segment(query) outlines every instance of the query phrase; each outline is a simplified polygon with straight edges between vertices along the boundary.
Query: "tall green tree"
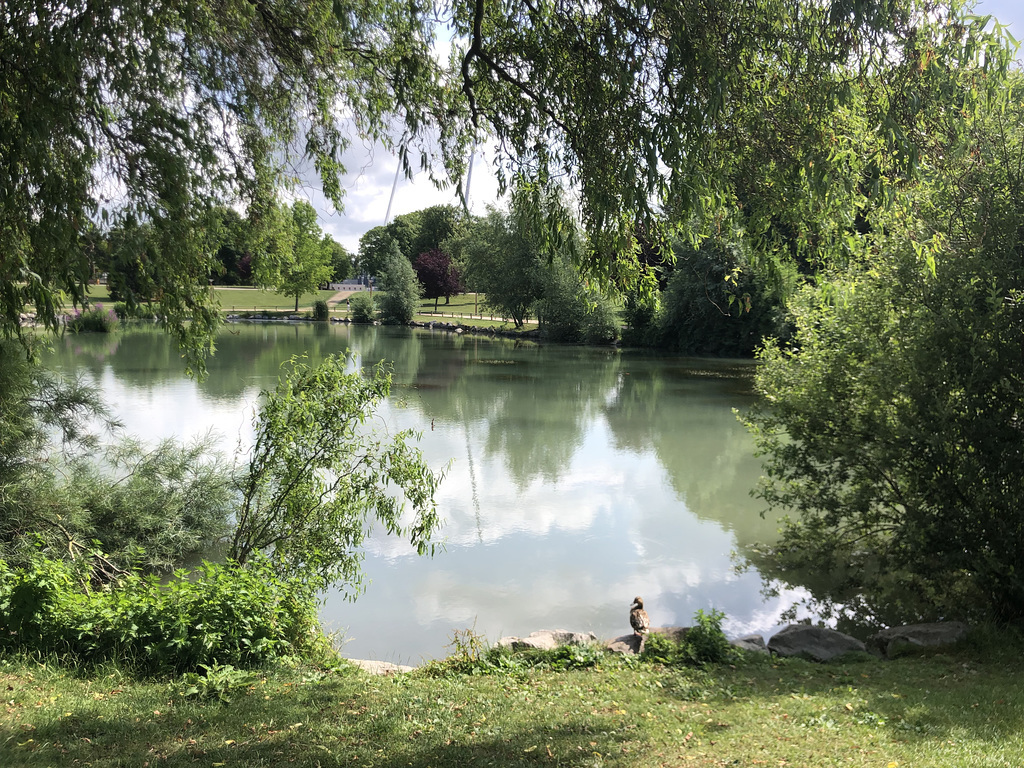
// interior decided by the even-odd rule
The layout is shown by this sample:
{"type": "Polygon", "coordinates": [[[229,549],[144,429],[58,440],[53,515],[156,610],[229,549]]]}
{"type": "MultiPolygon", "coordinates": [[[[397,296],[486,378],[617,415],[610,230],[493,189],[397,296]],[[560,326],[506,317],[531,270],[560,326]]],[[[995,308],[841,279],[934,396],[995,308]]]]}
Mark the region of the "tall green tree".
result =
{"type": "Polygon", "coordinates": [[[331,282],[341,282],[347,279],[352,275],[354,260],[351,254],[328,234],[324,234],[320,246],[326,250],[331,268],[331,273],[329,278],[331,282]]]}
{"type": "Polygon", "coordinates": [[[255,420],[255,442],[242,488],[243,498],[230,548],[230,557],[243,564],[262,551],[269,551],[280,573],[299,578],[318,589],[337,583],[353,598],[361,585],[362,544],[374,519],[389,533],[407,537],[421,555],[434,551],[432,538],[440,524],[432,497],[441,477],[430,470],[419,451],[408,444],[414,435],[406,430],[386,439],[364,429],[366,421],[389,392],[391,379],[380,363],[364,375],[349,370],[352,360],[346,355],[330,357],[314,368],[294,357],[286,366],[277,388],[265,394],[265,401],[255,420]],[[403,516],[406,500],[412,506],[412,517],[403,516]]]}
{"type": "Polygon", "coordinates": [[[876,624],[947,618],[1019,622],[1024,616],[1024,493],[1020,470],[1024,454],[1024,269],[1024,113],[1018,81],[1002,109],[994,109],[971,129],[969,152],[915,191],[912,205],[895,207],[880,229],[862,238],[859,263],[803,289],[792,304],[796,333],[792,344],[768,344],[756,377],[764,402],[749,418],[765,460],[766,480],[760,493],[770,506],[794,513],[779,542],[765,550],[765,572],[782,583],[807,585],[817,608],[829,615],[876,624]]]}
{"type": "Polygon", "coordinates": [[[380,274],[379,283],[381,294],[377,300],[381,319],[384,323],[406,325],[411,322],[416,313],[422,293],[422,289],[412,265],[398,250],[397,246],[392,246],[391,253],[380,274]]]}
{"type": "Polygon", "coordinates": [[[464,216],[461,210],[451,205],[439,205],[427,208],[417,212],[419,225],[417,234],[410,244],[406,255],[414,264],[419,256],[432,250],[444,250],[444,243],[460,234],[464,216]]]}
{"type": "Polygon", "coordinates": [[[477,220],[469,225],[466,236],[454,244],[461,255],[467,285],[475,291],[486,293],[485,304],[493,311],[512,320],[517,328],[522,328],[537,302],[544,294],[547,277],[546,269],[547,257],[542,222],[535,214],[538,209],[523,192],[514,195],[511,211],[505,212],[491,209],[486,217],[477,220]]]}
{"type": "Polygon", "coordinates": [[[262,285],[274,287],[279,294],[295,297],[295,312],[298,312],[300,296],[314,291],[331,277],[333,252],[324,247],[315,209],[306,200],[296,200],[291,207],[272,214],[271,224],[265,224],[265,237],[261,240],[256,259],[256,280],[262,285]]]}

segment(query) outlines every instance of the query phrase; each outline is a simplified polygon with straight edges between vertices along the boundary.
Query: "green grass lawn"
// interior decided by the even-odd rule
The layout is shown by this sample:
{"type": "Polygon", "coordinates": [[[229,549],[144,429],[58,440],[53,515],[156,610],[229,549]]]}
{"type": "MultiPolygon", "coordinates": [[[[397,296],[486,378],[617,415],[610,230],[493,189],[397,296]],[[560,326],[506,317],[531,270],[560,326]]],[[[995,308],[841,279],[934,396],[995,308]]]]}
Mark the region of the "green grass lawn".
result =
{"type": "MultiPolygon", "coordinates": [[[[213,292],[223,312],[295,312],[295,297],[281,295],[269,290],[241,287],[215,287],[213,292]]],[[[330,302],[336,291],[327,290],[304,294],[299,301],[299,313],[310,313],[314,304],[317,299],[330,302]]]]}
{"type": "MultiPolygon", "coordinates": [[[[514,330],[514,324],[490,313],[485,307],[483,294],[467,293],[452,297],[447,305],[442,298],[437,303],[436,313],[433,300],[420,301],[419,312],[413,317],[416,322],[456,322],[468,326],[506,330],[514,330]]],[[[254,312],[286,315],[294,313],[295,297],[282,296],[271,290],[248,287],[218,287],[212,289],[221,309],[225,314],[254,312]]],[[[344,298],[334,302],[335,291],[319,291],[301,296],[299,304],[299,314],[311,314],[314,301],[321,299],[328,302],[331,316],[341,318],[349,316],[348,306],[344,298]]],[[[107,303],[111,301],[106,285],[91,285],[87,291],[92,302],[107,303]]],[[[536,318],[526,320],[526,329],[536,328],[536,318]]]]}
{"type": "Polygon", "coordinates": [[[858,766],[863,768],[1021,766],[1024,751],[1024,667],[1019,645],[1006,651],[957,650],[882,661],[864,656],[826,664],[752,656],[733,665],[709,668],[673,668],[609,659],[594,668],[566,671],[515,669],[488,675],[468,675],[425,669],[395,677],[372,677],[349,667],[330,673],[303,666],[258,672],[224,694],[229,701],[190,695],[188,683],[179,679],[135,680],[113,667],[83,674],[18,658],[0,659],[0,765],[21,768],[60,766],[373,766],[429,768],[491,766],[771,766],[858,766]]]}

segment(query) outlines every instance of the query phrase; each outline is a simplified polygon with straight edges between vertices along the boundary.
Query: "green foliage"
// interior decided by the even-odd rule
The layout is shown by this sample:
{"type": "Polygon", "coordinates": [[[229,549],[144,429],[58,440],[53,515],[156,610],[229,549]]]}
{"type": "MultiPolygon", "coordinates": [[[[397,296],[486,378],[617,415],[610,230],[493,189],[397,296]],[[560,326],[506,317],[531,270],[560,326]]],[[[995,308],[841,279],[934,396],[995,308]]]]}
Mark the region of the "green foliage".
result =
{"type": "Polygon", "coordinates": [[[639,657],[644,661],[668,665],[676,665],[684,662],[686,657],[683,652],[682,645],[666,634],[653,632],[644,637],[644,648],[639,657]]]}
{"type": "Polygon", "coordinates": [[[653,290],[648,291],[629,291],[624,299],[623,314],[623,319],[625,326],[622,332],[622,340],[624,344],[635,346],[657,346],[659,338],[657,320],[660,307],[660,293],[653,290]]]}
{"type": "Polygon", "coordinates": [[[194,697],[202,700],[216,699],[224,703],[230,703],[234,693],[240,690],[248,690],[259,681],[259,676],[250,671],[238,669],[230,664],[218,664],[208,665],[202,664],[198,666],[203,672],[189,672],[182,675],[180,695],[184,698],[194,697]]]}
{"type": "Polygon", "coordinates": [[[215,259],[211,276],[213,283],[221,285],[252,285],[252,255],[250,249],[251,235],[249,223],[233,208],[225,206],[217,206],[208,214],[207,235],[210,249],[215,251],[215,259]]]}
{"type": "Polygon", "coordinates": [[[304,294],[312,292],[329,280],[334,269],[332,249],[324,246],[315,208],[304,200],[296,200],[289,209],[268,212],[267,222],[255,250],[255,267],[256,281],[263,286],[273,286],[280,294],[295,297],[295,312],[299,311],[299,299],[304,294]]]}
{"type": "Polygon", "coordinates": [[[734,651],[721,627],[721,623],[725,616],[723,612],[713,609],[708,614],[699,608],[694,616],[695,624],[686,634],[683,645],[685,655],[693,662],[699,664],[722,664],[730,660],[734,655],[734,651]]]}
{"type": "Polygon", "coordinates": [[[575,269],[560,258],[555,258],[547,268],[547,278],[543,297],[537,302],[536,307],[540,330],[551,341],[565,343],[607,344],[617,340],[619,333],[617,313],[611,301],[598,290],[586,283],[575,269]]]}
{"type": "Polygon", "coordinates": [[[119,569],[133,568],[170,570],[189,556],[203,551],[227,533],[228,518],[236,499],[233,477],[213,450],[209,439],[180,444],[169,439],[148,450],[136,440],[124,438],[94,459],[88,453],[72,458],[56,472],[38,470],[10,487],[0,505],[0,556],[20,561],[27,550],[41,545],[49,557],[76,557],[98,546],[107,556],[107,578],[119,569]]]}
{"type": "Polygon", "coordinates": [[[376,519],[388,533],[407,537],[420,555],[435,551],[430,539],[440,524],[432,499],[440,478],[427,467],[420,452],[409,444],[415,434],[407,430],[383,439],[367,428],[366,423],[390,389],[390,377],[379,364],[364,375],[347,369],[355,363],[349,356],[330,356],[314,369],[295,357],[285,365],[277,389],[264,393],[264,403],[254,421],[255,437],[246,477],[242,480],[242,500],[230,549],[230,558],[246,565],[258,552],[267,551],[279,573],[301,579],[320,588],[337,583],[351,596],[359,590],[361,579],[362,546],[370,520],[376,519]],[[413,508],[411,519],[403,515],[405,501],[413,508]]]}
{"type": "Polygon", "coordinates": [[[87,332],[111,333],[117,330],[119,323],[119,316],[116,311],[116,307],[106,311],[100,303],[83,311],[78,310],[66,321],[66,329],[74,333],[87,332]]]}
{"type": "Polygon", "coordinates": [[[378,285],[382,294],[378,298],[378,304],[381,321],[386,324],[396,324],[407,325],[415,316],[421,296],[421,287],[411,263],[405,257],[398,253],[397,248],[393,248],[391,254],[385,263],[379,277],[378,285]]]}
{"type": "Polygon", "coordinates": [[[666,634],[652,632],[645,637],[641,660],[668,665],[715,665],[727,663],[737,655],[720,626],[725,614],[715,609],[707,613],[700,608],[694,616],[695,625],[688,628],[680,641],[666,634]]]}
{"type": "Polygon", "coordinates": [[[512,320],[517,328],[521,328],[533,309],[535,302],[543,296],[546,283],[540,223],[530,216],[527,206],[515,197],[511,212],[507,213],[491,209],[485,218],[477,220],[470,225],[465,237],[453,244],[465,266],[465,279],[470,288],[486,295],[485,305],[494,313],[512,320]]]}
{"type": "Polygon", "coordinates": [[[312,319],[316,321],[328,321],[330,314],[327,302],[321,299],[319,299],[314,302],[312,315],[312,319]]]}
{"type": "MultiPolygon", "coordinates": [[[[773,292],[765,289],[763,281],[753,268],[740,257],[736,247],[720,243],[705,242],[698,251],[677,245],[675,266],[661,300],[656,322],[657,346],[688,355],[713,355],[729,357],[751,357],[766,337],[785,338],[784,308],[773,292]]],[[[636,335],[644,335],[644,324],[651,321],[641,310],[635,319],[642,324],[636,335]]]]}
{"type": "MultiPolygon", "coordinates": [[[[40,368],[31,361],[31,351],[9,340],[0,340],[0,505],[12,505],[12,496],[19,482],[27,475],[38,472],[48,453],[53,453],[50,441],[55,435],[66,449],[89,450],[96,444],[90,428],[96,421],[109,423],[107,411],[94,392],[78,379],[64,379],[40,368]]],[[[10,511],[4,511],[0,520],[9,519],[10,511]]]]}
{"type": "Polygon", "coordinates": [[[179,673],[217,665],[253,666],[310,648],[317,634],[317,612],[312,593],[302,583],[281,578],[267,559],[256,557],[244,569],[231,564],[203,564],[193,573],[178,571],[167,583],[130,573],[104,589],[88,588],[88,558],[72,563],[35,556],[22,568],[10,568],[0,560],[0,649],[67,654],[82,663],[93,664],[115,659],[133,669],[152,674],[179,673]]]}
{"type": "Polygon", "coordinates": [[[419,256],[433,250],[440,250],[446,252],[445,244],[450,240],[457,237],[461,234],[463,225],[463,214],[459,208],[449,205],[436,205],[417,212],[418,226],[416,234],[410,243],[408,250],[402,252],[414,264],[419,256]]]}
{"type": "Polygon", "coordinates": [[[349,278],[353,271],[353,257],[341,244],[336,242],[330,235],[324,234],[321,243],[321,247],[326,250],[331,267],[330,282],[341,282],[349,278]]]}
{"type": "Polygon", "coordinates": [[[376,304],[374,294],[368,291],[364,291],[352,295],[349,299],[349,308],[351,320],[358,323],[369,323],[373,322],[376,316],[376,304]]]}
{"type": "Polygon", "coordinates": [[[112,226],[128,221],[150,222],[158,236],[158,256],[147,275],[163,314],[185,348],[193,368],[209,350],[216,318],[207,284],[216,251],[203,234],[207,211],[216,204],[242,204],[258,215],[268,207],[280,184],[292,183],[297,164],[316,169],[326,197],[341,205],[342,156],[353,132],[349,116],[356,115],[354,132],[394,146],[392,126],[398,114],[408,123],[406,146],[415,151],[424,135],[463,156],[465,120],[452,119],[447,103],[456,92],[443,85],[433,53],[433,15],[398,2],[342,5],[326,0],[300,4],[190,1],[166,6],[132,2],[96,7],[81,0],[44,2],[16,2],[6,7],[0,85],[0,153],[7,161],[1,186],[10,191],[0,212],[0,321],[4,336],[24,334],[18,317],[28,303],[46,328],[58,328],[58,292],[63,290],[80,307],[93,261],[89,222],[96,220],[112,226]]]}
{"type": "Polygon", "coordinates": [[[587,6],[553,3],[507,6],[477,3],[473,12],[457,14],[457,29],[466,41],[461,67],[471,110],[518,162],[513,166],[532,179],[568,178],[578,194],[591,243],[590,256],[600,276],[631,281],[641,269],[629,245],[637,228],[653,234],[680,227],[695,238],[717,232],[723,217],[736,212],[748,234],[759,241],[778,216],[804,229],[797,237],[802,249],[817,250],[816,234],[827,232],[830,239],[856,213],[859,179],[870,176],[872,200],[887,196],[929,163],[932,135],[955,136],[963,127],[947,108],[954,102],[970,114],[1012,60],[1012,48],[1000,29],[985,31],[986,19],[965,18],[959,1],[936,7],[908,0],[882,6],[835,3],[721,3],[698,0],[647,3],[641,10],[619,0],[603,0],[587,6]]]}
{"type": "Polygon", "coordinates": [[[895,210],[884,231],[864,245],[863,265],[799,295],[792,306],[797,327],[793,346],[768,345],[756,381],[765,403],[748,418],[765,461],[766,481],[759,493],[771,506],[795,513],[780,542],[755,559],[777,583],[806,584],[822,613],[867,624],[909,623],[943,617],[1019,621],[1024,613],[1024,492],[1019,469],[1024,444],[1020,393],[1024,390],[1022,270],[1024,122],[1018,94],[1011,109],[995,113],[975,134],[972,154],[918,194],[915,209],[895,210]]]}

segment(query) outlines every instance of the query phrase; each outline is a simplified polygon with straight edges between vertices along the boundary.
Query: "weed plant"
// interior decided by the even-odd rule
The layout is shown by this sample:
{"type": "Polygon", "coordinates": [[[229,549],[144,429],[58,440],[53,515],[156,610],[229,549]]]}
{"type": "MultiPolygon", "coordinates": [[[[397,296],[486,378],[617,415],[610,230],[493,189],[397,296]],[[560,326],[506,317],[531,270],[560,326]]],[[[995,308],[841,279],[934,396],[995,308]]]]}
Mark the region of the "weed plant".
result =
{"type": "Polygon", "coordinates": [[[102,588],[90,587],[90,561],[84,557],[72,562],[36,556],[25,567],[11,568],[0,560],[0,650],[62,655],[79,664],[92,665],[114,661],[143,674],[173,674],[226,664],[248,668],[284,656],[316,652],[319,637],[315,599],[301,582],[281,579],[266,559],[256,558],[244,569],[232,565],[203,563],[195,572],[178,571],[165,584],[155,577],[129,574],[102,588]]]}
{"type": "Polygon", "coordinates": [[[102,304],[98,304],[84,311],[78,310],[68,319],[66,324],[67,330],[75,333],[84,332],[109,333],[114,332],[119,326],[118,316],[114,310],[105,310],[102,304]]]}

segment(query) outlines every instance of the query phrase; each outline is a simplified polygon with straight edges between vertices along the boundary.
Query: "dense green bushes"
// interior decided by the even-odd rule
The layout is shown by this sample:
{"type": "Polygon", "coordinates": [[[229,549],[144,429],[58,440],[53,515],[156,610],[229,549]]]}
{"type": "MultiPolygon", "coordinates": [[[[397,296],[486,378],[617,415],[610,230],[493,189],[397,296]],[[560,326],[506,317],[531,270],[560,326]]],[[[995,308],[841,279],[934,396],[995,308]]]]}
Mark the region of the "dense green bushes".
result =
{"type": "Polygon", "coordinates": [[[708,355],[728,357],[751,357],[766,338],[788,338],[790,331],[783,301],[767,286],[768,280],[743,259],[736,246],[720,241],[710,241],[697,249],[676,242],[674,265],[666,277],[664,291],[647,294],[631,294],[626,297],[623,314],[627,327],[622,339],[628,344],[658,348],[687,355],[708,355]]]}
{"type": "Polygon", "coordinates": [[[560,260],[556,260],[546,267],[548,275],[542,298],[535,304],[540,328],[545,337],[551,341],[565,343],[605,344],[616,341],[619,335],[619,324],[616,311],[612,304],[601,292],[586,284],[575,268],[560,260]]]}
{"type": "Polygon", "coordinates": [[[167,439],[149,450],[135,440],[124,438],[115,446],[67,460],[61,467],[63,475],[38,468],[26,472],[0,494],[0,556],[17,563],[38,546],[51,556],[76,555],[92,547],[100,547],[119,568],[171,569],[189,556],[205,550],[228,531],[228,520],[236,500],[235,481],[227,467],[219,462],[208,440],[181,444],[167,439]]]}
{"type": "Polygon", "coordinates": [[[375,301],[373,293],[367,291],[363,291],[352,295],[349,300],[350,319],[354,322],[361,323],[372,323],[375,318],[375,301]]]}
{"type": "Polygon", "coordinates": [[[11,568],[0,559],[0,649],[66,655],[85,665],[113,659],[144,673],[178,673],[216,664],[248,666],[311,649],[319,636],[315,600],[300,580],[282,580],[265,559],[255,559],[244,568],[206,563],[190,574],[180,571],[164,584],[154,577],[128,574],[109,586],[90,589],[92,559],[86,557],[71,562],[35,556],[22,568],[11,568]]]}
{"type": "Polygon", "coordinates": [[[807,586],[815,608],[825,615],[876,625],[954,618],[1020,623],[1024,618],[1024,335],[1024,270],[1024,114],[1018,89],[1010,105],[974,136],[972,152],[893,214],[864,247],[859,264],[801,291],[791,305],[796,323],[794,345],[767,345],[755,383],[763,399],[749,417],[760,450],[767,458],[761,495],[771,507],[793,514],[778,543],[765,547],[757,565],[774,583],[807,586]]]}
{"type": "Polygon", "coordinates": [[[83,311],[77,311],[67,319],[66,326],[67,330],[74,332],[100,332],[107,333],[115,331],[119,324],[119,318],[115,310],[105,310],[100,303],[83,311]]]}

